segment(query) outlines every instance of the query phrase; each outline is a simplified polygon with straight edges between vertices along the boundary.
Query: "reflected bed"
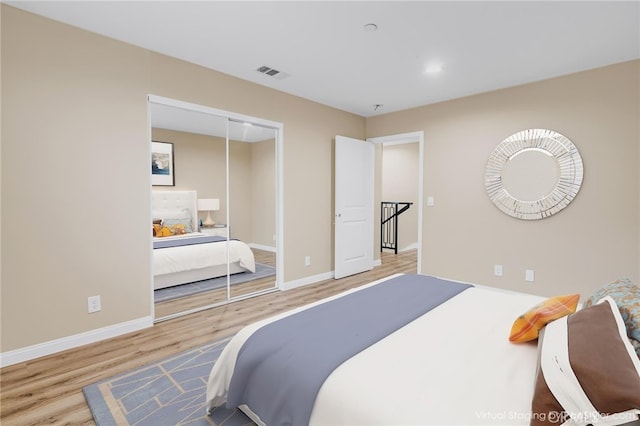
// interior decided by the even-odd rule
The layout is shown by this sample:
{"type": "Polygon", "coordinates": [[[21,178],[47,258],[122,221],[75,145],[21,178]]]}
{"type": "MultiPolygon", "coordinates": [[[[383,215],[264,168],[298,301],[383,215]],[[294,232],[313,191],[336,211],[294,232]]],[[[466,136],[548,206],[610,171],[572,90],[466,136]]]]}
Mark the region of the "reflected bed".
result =
{"type": "Polygon", "coordinates": [[[228,273],[232,274],[246,272],[255,273],[255,257],[249,246],[242,241],[217,237],[211,237],[197,231],[197,191],[152,191],[152,216],[155,221],[162,221],[164,226],[183,229],[184,234],[153,238],[153,255],[154,289],[158,289],[224,276],[228,273]]]}

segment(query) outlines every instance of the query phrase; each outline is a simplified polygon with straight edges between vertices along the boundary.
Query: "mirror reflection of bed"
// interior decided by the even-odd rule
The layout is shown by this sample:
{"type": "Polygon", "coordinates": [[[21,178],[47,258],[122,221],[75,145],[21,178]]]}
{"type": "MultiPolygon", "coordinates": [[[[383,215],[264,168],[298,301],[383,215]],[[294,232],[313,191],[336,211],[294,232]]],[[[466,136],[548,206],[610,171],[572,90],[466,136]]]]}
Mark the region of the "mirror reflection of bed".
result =
{"type": "Polygon", "coordinates": [[[153,239],[154,297],[157,318],[198,308],[205,305],[224,302],[228,298],[227,287],[228,282],[231,299],[249,293],[273,288],[275,280],[275,252],[252,247],[246,242],[227,234],[228,228],[220,227],[215,235],[207,234],[205,229],[199,228],[200,220],[197,209],[197,191],[152,191],[152,214],[157,235],[153,239]]]}

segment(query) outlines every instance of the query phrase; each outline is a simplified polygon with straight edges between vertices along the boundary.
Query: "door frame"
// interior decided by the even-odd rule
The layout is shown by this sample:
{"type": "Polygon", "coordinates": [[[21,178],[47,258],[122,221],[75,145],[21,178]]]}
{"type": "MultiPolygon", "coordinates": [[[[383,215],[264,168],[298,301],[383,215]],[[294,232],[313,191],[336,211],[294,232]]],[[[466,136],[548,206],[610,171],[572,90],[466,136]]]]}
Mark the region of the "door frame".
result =
{"type": "MultiPolygon", "coordinates": [[[[274,129],[276,134],[275,139],[275,170],[276,198],[275,202],[276,214],[275,234],[276,250],[276,285],[271,289],[229,299],[223,302],[208,305],[160,318],[155,318],[153,274],[153,264],[150,265],[151,282],[150,286],[151,314],[154,323],[228,304],[240,300],[283,289],[284,271],[284,221],[283,214],[284,210],[283,171],[283,123],[273,121],[187,102],[150,94],[147,97],[147,105],[154,103],[221,117],[236,121],[247,122],[274,129]]],[[[148,132],[149,166],[150,171],[152,131],[152,122],[151,115],[148,111],[147,120],[148,132]]],[[[152,236],[149,235],[149,248],[153,250],[152,236]]],[[[227,198],[229,193],[227,187],[227,198]]],[[[151,190],[148,196],[151,197],[151,190]]]]}
{"type": "MultiPolygon", "coordinates": [[[[418,236],[417,261],[417,273],[422,274],[422,237],[423,233],[424,179],[424,131],[411,132],[372,138],[367,138],[366,140],[375,144],[394,144],[419,143],[419,156],[418,160],[419,164],[418,177],[418,236]]],[[[375,243],[380,247],[380,234],[375,243]]],[[[379,230],[379,227],[375,228],[379,230]]]]}

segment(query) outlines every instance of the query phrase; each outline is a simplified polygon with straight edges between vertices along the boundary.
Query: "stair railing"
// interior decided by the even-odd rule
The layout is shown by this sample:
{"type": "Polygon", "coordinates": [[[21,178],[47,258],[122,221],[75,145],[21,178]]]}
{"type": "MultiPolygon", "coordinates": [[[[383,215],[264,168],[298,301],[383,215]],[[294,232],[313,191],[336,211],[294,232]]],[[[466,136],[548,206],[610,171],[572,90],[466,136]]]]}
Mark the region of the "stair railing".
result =
{"type": "Polygon", "coordinates": [[[383,202],[381,204],[381,244],[380,251],[387,249],[392,249],[396,255],[398,252],[398,216],[410,208],[413,203],[409,202],[383,202]]]}

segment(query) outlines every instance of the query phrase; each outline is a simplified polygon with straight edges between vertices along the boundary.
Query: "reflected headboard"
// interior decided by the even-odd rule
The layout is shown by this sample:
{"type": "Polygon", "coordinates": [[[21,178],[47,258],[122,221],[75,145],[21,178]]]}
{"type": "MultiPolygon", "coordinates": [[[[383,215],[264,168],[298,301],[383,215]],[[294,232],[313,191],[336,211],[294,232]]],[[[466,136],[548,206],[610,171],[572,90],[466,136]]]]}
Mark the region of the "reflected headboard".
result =
{"type": "Polygon", "coordinates": [[[180,211],[187,210],[191,216],[192,226],[192,231],[196,233],[199,229],[198,224],[197,197],[197,191],[193,190],[187,191],[152,191],[152,201],[151,206],[153,219],[163,219],[180,211]]]}

